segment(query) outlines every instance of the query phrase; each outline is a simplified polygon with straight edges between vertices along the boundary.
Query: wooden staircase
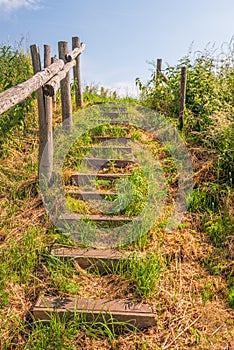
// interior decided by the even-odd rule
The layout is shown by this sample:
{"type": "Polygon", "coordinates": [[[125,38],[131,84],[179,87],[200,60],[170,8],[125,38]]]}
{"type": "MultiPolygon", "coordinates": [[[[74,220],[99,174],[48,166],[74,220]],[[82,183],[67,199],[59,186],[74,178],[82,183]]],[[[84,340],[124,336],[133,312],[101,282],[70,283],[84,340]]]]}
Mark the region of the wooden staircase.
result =
{"type": "MultiPolygon", "coordinates": [[[[113,320],[120,322],[125,322],[132,326],[140,329],[150,327],[156,325],[155,316],[151,307],[145,303],[139,302],[132,302],[132,300],[110,300],[68,297],[64,298],[41,295],[37,301],[33,309],[34,319],[48,321],[53,314],[57,314],[60,317],[71,317],[75,314],[82,314],[89,320],[106,319],[112,317],[113,320]]],[[[107,191],[85,190],[85,186],[91,185],[96,179],[101,180],[107,180],[113,184],[118,179],[125,178],[130,175],[122,172],[107,173],[97,172],[104,168],[108,168],[110,164],[116,169],[123,169],[130,165],[134,166],[135,162],[132,158],[132,148],[126,145],[130,138],[123,138],[108,136],[98,136],[92,135],[93,142],[96,144],[92,152],[93,157],[82,158],[82,162],[93,171],[90,173],[81,172],[71,175],[71,181],[73,185],[73,190],[69,189],[66,194],[75,199],[92,201],[99,200],[108,196],[117,196],[116,191],[107,191]],[[109,146],[100,147],[100,142],[106,141],[112,139],[122,144],[113,147],[122,157],[118,159],[106,158],[99,158],[101,152],[109,151],[109,146]]],[[[82,269],[86,269],[90,272],[98,270],[101,274],[112,273],[120,261],[127,262],[131,255],[132,251],[125,251],[106,249],[73,248],[65,247],[54,247],[51,252],[51,256],[61,259],[68,260],[70,259],[78,264],[82,269]]],[[[120,223],[132,221],[134,219],[127,216],[119,215],[86,215],[88,219],[96,223],[120,223]]],[[[116,125],[120,124],[125,126],[128,125],[127,112],[123,110],[115,110],[107,111],[103,117],[107,117],[111,120],[107,123],[116,125]]],[[[71,214],[73,215],[61,214],[62,218],[68,221],[73,220],[82,219],[83,215],[71,214]]]]}

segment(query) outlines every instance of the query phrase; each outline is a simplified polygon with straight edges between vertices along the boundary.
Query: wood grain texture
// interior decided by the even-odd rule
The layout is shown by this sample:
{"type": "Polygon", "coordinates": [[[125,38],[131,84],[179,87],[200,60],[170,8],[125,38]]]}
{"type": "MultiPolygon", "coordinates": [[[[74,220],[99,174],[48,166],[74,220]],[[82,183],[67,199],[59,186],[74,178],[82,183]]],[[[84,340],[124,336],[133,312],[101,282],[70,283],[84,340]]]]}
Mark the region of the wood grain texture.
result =
{"type": "MultiPolygon", "coordinates": [[[[33,63],[34,73],[38,73],[28,80],[24,82],[1,93],[0,94],[0,115],[15,105],[21,102],[35,91],[39,89],[64,67],[64,63],[62,60],[58,60],[54,63],[42,71],[41,72],[41,67],[37,64],[36,60],[32,59],[33,63]],[[40,71],[38,70],[40,67],[40,71]]],[[[35,45],[32,45],[30,48],[33,56],[38,55],[39,48],[35,45]]]]}
{"type": "Polygon", "coordinates": [[[78,199],[82,199],[86,201],[89,200],[101,200],[106,197],[109,196],[114,197],[118,195],[118,193],[114,192],[97,192],[91,191],[70,191],[66,192],[66,194],[73,198],[78,199]]]}
{"type": "Polygon", "coordinates": [[[103,318],[108,322],[112,317],[114,321],[123,322],[127,322],[131,325],[139,329],[151,327],[156,325],[155,315],[152,309],[148,304],[138,303],[128,300],[124,300],[118,299],[114,300],[102,299],[74,298],[68,297],[64,298],[44,296],[39,298],[33,309],[33,314],[36,320],[49,321],[51,316],[56,314],[61,318],[68,317],[66,318],[72,318],[76,312],[76,315],[81,314],[85,317],[86,321],[95,322],[102,321],[103,323],[103,318]]]}
{"type": "MultiPolygon", "coordinates": [[[[53,104],[52,97],[49,97],[44,95],[43,98],[44,98],[45,114],[45,123],[43,131],[46,143],[45,155],[43,161],[43,165],[41,161],[40,168],[41,170],[46,177],[49,178],[51,177],[53,166],[53,135],[52,126],[53,108],[53,104]]],[[[51,65],[51,46],[47,45],[44,45],[44,68],[46,68],[51,65]]]]}
{"type": "Polygon", "coordinates": [[[95,158],[82,158],[82,165],[89,167],[100,169],[107,167],[111,164],[115,166],[117,168],[123,168],[129,165],[136,164],[134,160],[129,160],[131,159],[126,160],[120,159],[113,159],[95,158]]]}
{"type": "Polygon", "coordinates": [[[51,79],[44,85],[44,92],[46,96],[51,96],[51,97],[55,95],[57,90],[58,90],[60,82],[61,81],[66,78],[67,74],[69,73],[71,68],[76,64],[76,61],[74,60],[70,62],[65,64],[63,70],[59,72],[51,79]]]}
{"type": "Polygon", "coordinates": [[[70,220],[74,221],[79,220],[84,220],[88,219],[97,222],[125,222],[134,220],[134,218],[131,218],[127,216],[121,215],[123,216],[116,216],[98,215],[94,215],[90,214],[84,215],[77,214],[73,213],[75,214],[61,214],[59,218],[60,219],[69,221],[70,220]]]}
{"type": "Polygon", "coordinates": [[[95,174],[89,173],[91,174],[83,173],[76,173],[78,174],[73,174],[71,177],[74,182],[77,186],[83,186],[87,184],[88,185],[96,179],[101,180],[106,180],[113,181],[120,178],[125,178],[129,176],[128,174],[117,173],[113,174],[95,174]]]}
{"type": "MultiPolygon", "coordinates": [[[[47,126],[46,115],[45,106],[45,102],[44,98],[43,89],[40,87],[37,91],[38,114],[39,134],[39,150],[38,161],[40,165],[41,161],[42,155],[48,139],[47,126]]],[[[35,74],[41,71],[42,70],[41,63],[40,51],[38,46],[37,45],[33,45],[30,47],[31,51],[32,62],[34,73],[35,74]]]]}
{"type": "Polygon", "coordinates": [[[58,258],[66,260],[72,260],[76,262],[81,268],[85,269],[89,269],[90,272],[99,270],[98,271],[102,274],[112,273],[116,267],[119,261],[123,261],[129,258],[132,252],[114,250],[106,249],[108,250],[100,249],[73,248],[55,248],[51,250],[51,255],[58,258]]]}
{"type": "MultiPolygon", "coordinates": [[[[62,121],[65,122],[66,120],[66,126],[68,130],[70,130],[72,126],[73,122],[72,121],[72,104],[71,100],[70,79],[70,72],[67,72],[64,79],[60,81],[61,91],[62,112],[62,121]]],[[[69,51],[68,48],[68,43],[64,41],[60,41],[58,44],[59,56],[59,58],[63,60],[65,64],[66,62],[66,58],[65,58],[69,51]]]]}
{"type": "Polygon", "coordinates": [[[74,37],[73,36],[72,41],[73,54],[71,54],[66,58],[70,60],[75,59],[76,63],[76,64],[73,68],[73,72],[74,82],[76,87],[75,92],[76,101],[76,105],[78,108],[82,108],[83,106],[82,86],[81,77],[81,71],[80,54],[78,54],[76,53],[80,51],[83,52],[81,50],[84,45],[84,43],[80,43],[80,38],[78,37],[74,37]]]}

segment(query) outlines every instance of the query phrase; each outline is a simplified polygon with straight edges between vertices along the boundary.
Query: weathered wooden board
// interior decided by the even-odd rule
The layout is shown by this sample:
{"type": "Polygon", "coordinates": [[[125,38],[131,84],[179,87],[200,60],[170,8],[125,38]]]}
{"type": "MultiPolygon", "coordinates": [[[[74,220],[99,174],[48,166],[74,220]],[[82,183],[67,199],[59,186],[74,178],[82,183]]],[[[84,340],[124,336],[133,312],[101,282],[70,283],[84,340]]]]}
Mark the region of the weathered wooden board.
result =
{"type": "Polygon", "coordinates": [[[116,159],[94,158],[83,158],[81,163],[90,167],[94,167],[98,169],[101,169],[110,165],[111,164],[112,164],[117,168],[123,168],[131,164],[135,164],[135,162],[134,160],[116,159]]]}
{"type": "Polygon", "coordinates": [[[103,124],[118,125],[126,126],[130,125],[130,121],[129,120],[117,119],[93,119],[89,121],[94,123],[96,122],[99,126],[99,124],[103,124]]]}
{"type": "Polygon", "coordinates": [[[60,219],[67,220],[80,220],[89,219],[96,222],[120,222],[131,221],[134,219],[123,215],[121,216],[116,216],[98,215],[93,215],[89,214],[85,215],[75,214],[75,213],[73,214],[62,214],[60,215],[60,219]]]}
{"type": "Polygon", "coordinates": [[[73,198],[78,199],[84,199],[85,201],[90,200],[100,200],[108,196],[114,197],[118,195],[118,193],[114,192],[106,192],[82,191],[70,191],[66,192],[66,194],[73,198]]]}
{"type": "Polygon", "coordinates": [[[128,300],[124,300],[118,299],[114,300],[102,299],[76,298],[67,297],[63,298],[57,297],[42,296],[37,301],[33,309],[34,318],[37,320],[49,321],[52,315],[56,314],[61,318],[67,317],[68,319],[75,315],[81,314],[86,321],[93,322],[103,322],[104,319],[108,323],[112,319],[118,322],[125,322],[139,329],[151,327],[156,325],[155,315],[152,309],[148,304],[138,303],[128,300]]]}
{"type": "Polygon", "coordinates": [[[58,60],[43,70],[37,73],[31,78],[26,81],[0,93],[0,114],[5,112],[13,106],[23,101],[27,97],[44,85],[48,81],[64,67],[64,63],[62,60],[58,60]]]}
{"type": "Polygon", "coordinates": [[[105,154],[105,152],[112,151],[121,154],[132,154],[132,148],[130,147],[119,146],[115,146],[109,145],[111,146],[95,146],[95,148],[92,148],[90,152],[92,155],[93,156],[97,155],[98,154],[105,154]]]}
{"type": "Polygon", "coordinates": [[[123,117],[128,117],[128,113],[125,111],[116,110],[114,111],[101,111],[101,117],[108,117],[112,119],[119,118],[120,116],[123,117]]]}
{"type": "Polygon", "coordinates": [[[119,173],[111,174],[110,173],[106,174],[94,174],[80,173],[76,173],[78,174],[74,174],[71,176],[77,186],[86,185],[91,183],[89,182],[95,181],[95,179],[102,180],[106,180],[113,181],[120,178],[124,178],[130,176],[127,174],[123,174],[119,173]]]}
{"type": "Polygon", "coordinates": [[[107,136],[103,136],[91,135],[91,138],[96,142],[104,142],[110,140],[116,142],[114,143],[119,143],[121,145],[126,145],[130,140],[131,142],[131,138],[129,137],[124,137],[120,138],[122,137],[107,136]]]}
{"type": "Polygon", "coordinates": [[[123,261],[130,257],[133,252],[122,251],[106,249],[106,250],[102,249],[80,248],[64,247],[60,248],[55,248],[51,250],[51,255],[62,259],[67,260],[71,259],[77,262],[81,268],[86,269],[93,271],[98,271],[102,273],[108,273],[112,272],[120,260],[123,261]]]}

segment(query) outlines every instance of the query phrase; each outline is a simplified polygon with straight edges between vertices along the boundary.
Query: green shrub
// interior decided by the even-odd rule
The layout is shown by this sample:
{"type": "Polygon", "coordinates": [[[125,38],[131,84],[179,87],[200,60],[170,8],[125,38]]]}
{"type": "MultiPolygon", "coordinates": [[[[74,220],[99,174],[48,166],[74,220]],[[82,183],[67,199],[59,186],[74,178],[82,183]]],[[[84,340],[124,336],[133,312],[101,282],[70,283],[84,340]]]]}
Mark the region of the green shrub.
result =
{"type": "MultiPolygon", "coordinates": [[[[29,79],[33,75],[33,71],[31,63],[30,57],[22,48],[22,42],[16,48],[10,45],[0,45],[0,92],[8,89],[29,79]]],[[[33,98],[29,97],[21,103],[15,106],[8,111],[2,116],[0,118],[0,139],[2,138],[9,137],[11,130],[15,127],[17,127],[24,130],[26,126],[25,123],[25,114],[31,109],[32,105],[32,99],[33,98]]]]}

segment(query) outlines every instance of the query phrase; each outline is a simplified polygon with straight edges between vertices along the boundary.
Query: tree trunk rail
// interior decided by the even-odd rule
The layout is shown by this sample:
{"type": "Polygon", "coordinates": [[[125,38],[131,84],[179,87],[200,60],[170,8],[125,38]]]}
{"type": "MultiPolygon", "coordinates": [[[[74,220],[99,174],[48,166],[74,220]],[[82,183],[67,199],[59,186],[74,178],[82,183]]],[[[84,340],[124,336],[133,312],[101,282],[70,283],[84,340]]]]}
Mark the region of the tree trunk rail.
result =
{"type": "Polygon", "coordinates": [[[11,108],[24,100],[34,92],[37,92],[39,128],[39,163],[48,179],[51,177],[53,166],[53,151],[52,128],[53,106],[52,100],[60,84],[61,87],[62,120],[67,119],[69,128],[72,126],[72,110],[70,82],[70,71],[73,67],[74,77],[74,82],[80,81],[76,89],[76,94],[79,98],[76,102],[77,109],[82,107],[82,92],[80,72],[80,55],[85,49],[85,43],[80,43],[79,37],[72,37],[72,46],[73,50],[69,52],[67,42],[59,42],[59,59],[55,60],[51,55],[51,47],[48,45],[44,45],[44,69],[42,69],[40,51],[38,45],[31,45],[30,48],[34,73],[33,77],[20,84],[0,93],[0,115],[6,112],[11,108]],[[46,145],[49,145],[46,156],[41,164],[42,155],[46,145]]]}
{"type": "MultiPolygon", "coordinates": [[[[52,92],[55,86],[55,83],[59,84],[62,79],[64,79],[65,74],[76,64],[75,58],[79,55],[85,50],[85,43],[81,43],[80,48],[76,48],[67,54],[66,55],[66,62],[60,58],[43,70],[37,73],[31,78],[26,81],[0,93],[0,114],[2,114],[8,110],[12,107],[21,102],[33,93],[46,84],[45,94],[48,96],[52,96],[55,94],[46,92],[51,89],[47,87],[51,84],[52,92]]],[[[56,87],[55,91],[58,89],[56,87]]]]}

